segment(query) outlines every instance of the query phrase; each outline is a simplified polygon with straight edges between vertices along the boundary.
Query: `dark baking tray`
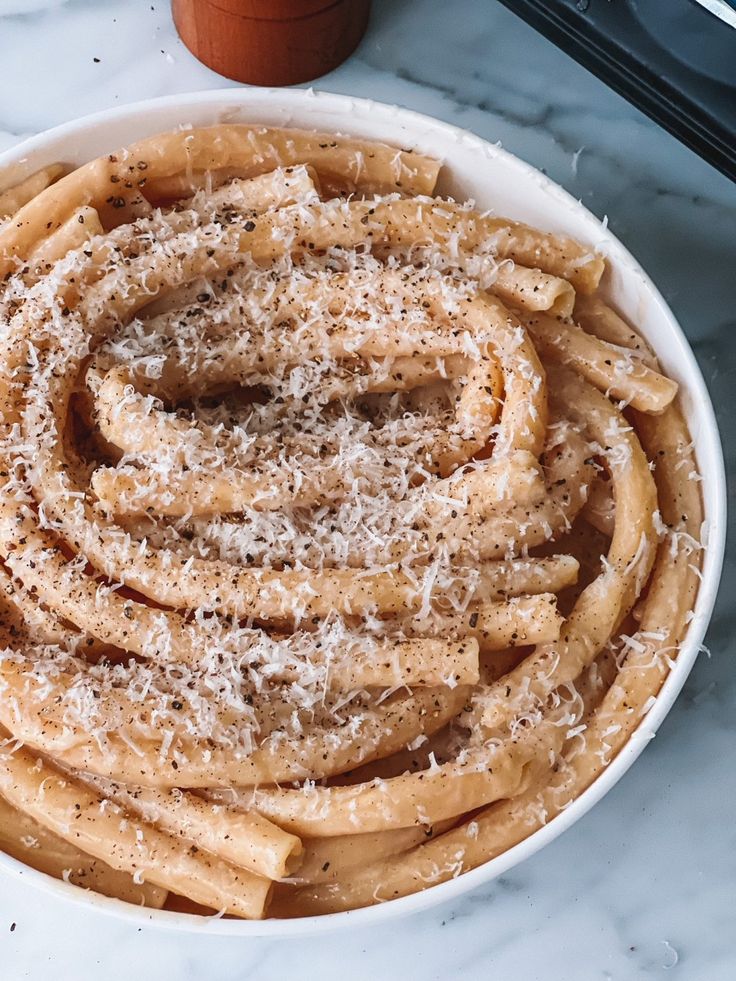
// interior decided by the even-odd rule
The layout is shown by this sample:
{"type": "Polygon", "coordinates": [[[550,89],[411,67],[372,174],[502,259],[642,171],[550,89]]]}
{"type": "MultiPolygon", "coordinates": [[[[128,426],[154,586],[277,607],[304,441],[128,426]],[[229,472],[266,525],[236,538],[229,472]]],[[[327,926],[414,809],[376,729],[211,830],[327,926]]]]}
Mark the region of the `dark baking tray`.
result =
{"type": "Polygon", "coordinates": [[[736,31],[691,0],[499,0],[507,7],[732,180],[736,180],[736,31]]]}

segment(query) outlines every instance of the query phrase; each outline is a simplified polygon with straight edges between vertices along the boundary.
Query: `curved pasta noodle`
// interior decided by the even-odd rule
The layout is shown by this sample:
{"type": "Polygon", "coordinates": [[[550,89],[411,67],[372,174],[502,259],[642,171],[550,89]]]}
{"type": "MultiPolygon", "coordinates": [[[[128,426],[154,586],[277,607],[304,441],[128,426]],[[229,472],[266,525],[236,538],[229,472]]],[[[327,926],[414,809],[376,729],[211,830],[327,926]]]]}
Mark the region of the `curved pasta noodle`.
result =
{"type": "Polygon", "coordinates": [[[199,852],[188,843],[181,844],[153,826],[137,824],[129,818],[121,822],[121,813],[112,807],[102,805],[104,800],[76,783],[55,773],[53,769],[24,750],[4,751],[0,760],[0,792],[8,801],[60,837],[119,870],[142,876],[154,885],[187,895],[196,901],[249,918],[262,917],[271,886],[270,880],[258,877],[214,857],[199,852]]]}
{"type": "Polygon", "coordinates": [[[149,823],[160,827],[171,834],[192,842],[236,866],[246,869],[267,879],[280,879],[297,870],[301,866],[303,848],[300,839],[287,833],[255,813],[243,814],[224,806],[215,809],[190,792],[163,792],[140,787],[126,787],[98,777],[83,775],[81,779],[104,797],[115,802],[126,811],[149,823]]]}
{"type": "Polygon", "coordinates": [[[0,221],[11,217],[15,214],[25,205],[35,198],[46,188],[60,178],[64,171],[64,167],[59,164],[52,164],[37,171],[16,184],[0,192],[0,221]]]}
{"type": "Polygon", "coordinates": [[[167,898],[167,890],[145,882],[136,885],[131,875],[116,870],[49,831],[27,813],[12,806],[0,795],[0,849],[27,865],[54,877],[113,898],[153,908],[162,908],[167,898]]]}
{"type": "Polygon", "coordinates": [[[535,315],[523,318],[542,352],[560,362],[574,367],[596,387],[618,399],[622,399],[640,411],[661,412],[670,404],[677,391],[677,383],[649,367],[643,361],[632,356],[628,347],[623,350],[604,340],[599,340],[574,325],[562,320],[555,321],[545,315],[535,315]]]}
{"type": "Polygon", "coordinates": [[[162,760],[156,754],[162,738],[155,723],[162,710],[157,703],[138,705],[115,689],[106,694],[101,712],[126,723],[107,732],[103,744],[66,723],[65,699],[78,700],[80,687],[85,701],[96,697],[94,680],[67,673],[56,677],[51,690],[30,683],[25,663],[8,661],[0,665],[3,698],[0,719],[24,743],[51,755],[70,766],[129,783],[155,787],[175,787],[183,783],[191,787],[271,784],[339,773],[403,748],[408,742],[445,726],[464,706],[469,691],[462,685],[449,690],[421,688],[408,697],[383,703],[362,714],[355,726],[361,737],[356,743],[339,741],[339,727],[315,727],[308,740],[285,742],[276,735],[251,753],[220,747],[211,748],[205,741],[189,738],[184,726],[178,730],[181,763],[174,757],[162,760]]]}

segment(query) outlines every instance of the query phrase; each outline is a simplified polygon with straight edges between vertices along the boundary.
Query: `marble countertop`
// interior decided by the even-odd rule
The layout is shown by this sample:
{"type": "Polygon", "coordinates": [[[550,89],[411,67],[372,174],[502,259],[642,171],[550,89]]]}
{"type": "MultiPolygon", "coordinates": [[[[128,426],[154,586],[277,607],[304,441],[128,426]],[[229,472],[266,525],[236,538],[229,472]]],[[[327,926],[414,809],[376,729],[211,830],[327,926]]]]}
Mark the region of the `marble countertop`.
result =
{"type": "MultiPolygon", "coordinates": [[[[702,655],[683,693],[651,746],[613,791],[569,832],[506,876],[454,902],[391,925],[292,942],[202,937],[131,927],[47,897],[20,882],[0,879],[0,975],[5,979],[156,980],[279,981],[284,977],[373,979],[521,978],[527,981],[612,981],[669,976],[680,981],[731,981],[736,975],[736,768],[733,764],[736,709],[734,558],[731,554],[708,642],[712,657],[702,655]]],[[[395,102],[455,123],[503,145],[561,183],[611,226],[658,283],[694,345],[719,413],[731,481],[736,473],[736,417],[731,386],[736,382],[736,254],[736,187],[491,0],[376,0],[368,35],[349,62],[317,83],[318,88],[395,102]]],[[[166,0],[0,0],[0,149],[72,117],[151,96],[223,86],[223,80],[194,61],[175,36],[166,0]]]]}

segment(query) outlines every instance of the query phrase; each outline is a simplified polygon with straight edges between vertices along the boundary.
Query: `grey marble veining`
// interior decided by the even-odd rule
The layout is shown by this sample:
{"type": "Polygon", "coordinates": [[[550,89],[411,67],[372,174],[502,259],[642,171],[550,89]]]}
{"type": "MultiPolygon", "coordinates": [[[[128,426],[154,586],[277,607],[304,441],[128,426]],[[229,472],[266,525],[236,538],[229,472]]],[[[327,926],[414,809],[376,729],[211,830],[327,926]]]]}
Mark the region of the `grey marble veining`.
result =
{"type": "MultiPolygon", "coordinates": [[[[734,559],[728,557],[720,599],[708,640],[712,655],[701,657],[683,693],[651,746],[611,793],[563,837],[506,876],[450,905],[382,927],[290,942],[197,937],[133,927],[51,900],[22,883],[0,879],[0,977],[5,981],[159,979],[163,981],[278,981],[286,977],[333,979],[523,979],[527,981],[623,981],[672,977],[676,981],[729,981],[736,977],[736,705],[734,559]]],[[[731,482],[736,472],[736,187],[491,0],[377,0],[369,34],[349,63],[317,83],[319,88],[394,102],[452,121],[502,145],[546,172],[603,217],[656,280],[693,343],[719,412],[731,482]]],[[[146,97],[223,86],[223,80],[194,61],[175,36],[164,0],[0,0],[0,150],[27,135],[82,114],[146,97]]]]}

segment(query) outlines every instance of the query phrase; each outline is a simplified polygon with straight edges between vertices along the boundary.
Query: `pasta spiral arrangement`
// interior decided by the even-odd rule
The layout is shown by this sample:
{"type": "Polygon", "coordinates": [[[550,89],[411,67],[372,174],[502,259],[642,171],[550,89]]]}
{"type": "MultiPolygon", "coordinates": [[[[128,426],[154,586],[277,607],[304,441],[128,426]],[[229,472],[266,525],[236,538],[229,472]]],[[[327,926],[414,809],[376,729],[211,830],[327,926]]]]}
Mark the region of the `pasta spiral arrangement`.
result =
{"type": "Polygon", "coordinates": [[[692,446],[670,381],[643,340],[597,294],[605,262],[585,246],[433,195],[439,163],[386,145],[296,130],[225,125],[163,134],[72,171],[50,168],[0,196],[0,320],[0,541],[3,639],[0,660],[0,846],[27,863],[100,892],[150,906],[248,917],[310,915],[358,907],[415,892],[481,864],[529,835],[579,795],[622,747],[652,703],[687,627],[697,588],[702,510],[692,446]]]}

